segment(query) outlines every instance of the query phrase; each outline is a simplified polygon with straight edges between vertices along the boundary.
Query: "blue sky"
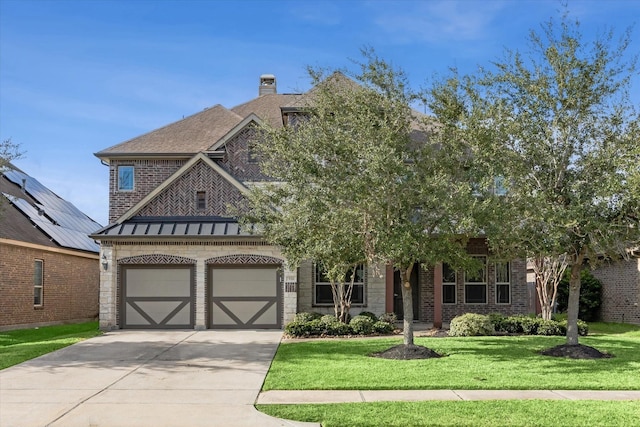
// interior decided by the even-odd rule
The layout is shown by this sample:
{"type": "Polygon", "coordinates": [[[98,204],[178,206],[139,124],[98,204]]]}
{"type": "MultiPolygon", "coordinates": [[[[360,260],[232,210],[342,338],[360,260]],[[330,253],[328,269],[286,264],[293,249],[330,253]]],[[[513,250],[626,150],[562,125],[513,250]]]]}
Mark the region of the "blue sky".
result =
{"type": "MultiPolygon", "coordinates": [[[[259,74],[276,74],[279,93],[308,90],[307,66],[348,67],[363,46],[372,46],[380,57],[405,70],[414,86],[419,87],[435,74],[445,74],[452,65],[467,73],[499,57],[506,48],[526,51],[529,31],[559,14],[561,3],[555,0],[452,1],[351,1],[185,0],[181,1],[121,0],[88,0],[58,1],[0,0],[0,138],[19,143],[26,156],[15,164],[100,223],[106,226],[108,210],[108,171],[93,154],[101,150],[217,104],[232,107],[257,96],[259,74]]],[[[589,38],[612,26],[618,36],[640,18],[640,0],[570,0],[571,17],[580,20],[583,33],[589,38]]],[[[640,28],[635,28],[630,54],[640,51],[640,28]]],[[[640,78],[634,77],[632,97],[640,103],[640,78]]]]}

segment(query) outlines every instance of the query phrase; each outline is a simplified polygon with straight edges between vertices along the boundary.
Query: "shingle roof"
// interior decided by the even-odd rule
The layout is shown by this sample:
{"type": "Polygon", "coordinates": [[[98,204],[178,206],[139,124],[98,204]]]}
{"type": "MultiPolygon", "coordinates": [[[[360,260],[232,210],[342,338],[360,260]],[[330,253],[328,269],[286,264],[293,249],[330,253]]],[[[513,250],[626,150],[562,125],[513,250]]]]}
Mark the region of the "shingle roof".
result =
{"type": "Polygon", "coordinates": [[[206,150],[226,134],[245,118],[220,105],[215,106],[168,125],[101,151],[95,154],[98,157],[110,157],[115,155],[158,154],[181,154],[192,155],[206,150]]]}
{"type": "Polygon", "coordinates": [[[301,94],[266,94],[247,102],[232,108],[231,110],[243,117],[245,117],[253,113],[269,124],[274,127],[279,127],[283,126],[281,112],[280,108],[288,105],[294,102],[302,96],[301,94]]]}

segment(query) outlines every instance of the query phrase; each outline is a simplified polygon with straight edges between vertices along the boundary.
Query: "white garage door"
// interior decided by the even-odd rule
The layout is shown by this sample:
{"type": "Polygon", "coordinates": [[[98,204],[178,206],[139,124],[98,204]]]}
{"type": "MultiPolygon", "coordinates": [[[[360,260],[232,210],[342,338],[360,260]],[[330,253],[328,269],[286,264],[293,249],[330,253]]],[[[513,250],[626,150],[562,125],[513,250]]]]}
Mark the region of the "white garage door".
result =
{"type": "Polygon", "coordinates": [[[123,295],[124,309],[122,313],[123,328],[194,328],[193,312],[192,267],[168,267],[164,268],[150,267],[125,267],[124,271],[123,284],[123,295]]]}
{"type": "Polygon", "coordinates": [[[212,328],[242,328],[246,329],[259,328],[281,328],[281,305],[279,295],[279,274],[276,266],[262,266],[223,267],[217,266],[210,269],[211,286],[210,323],[212,328]]]}

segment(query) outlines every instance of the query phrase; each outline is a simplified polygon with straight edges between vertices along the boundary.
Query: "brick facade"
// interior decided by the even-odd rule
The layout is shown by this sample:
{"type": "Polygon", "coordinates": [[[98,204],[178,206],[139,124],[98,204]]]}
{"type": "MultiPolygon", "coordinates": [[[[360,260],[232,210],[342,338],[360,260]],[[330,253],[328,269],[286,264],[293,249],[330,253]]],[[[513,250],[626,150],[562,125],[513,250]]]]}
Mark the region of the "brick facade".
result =
{"type": "Polygon", "coordinates": [[[636,258],[628,261],[619,261],[597,269],[592,272],[595,277],[602,282],[602,302],[600,314],[601,321],[612,322],[622,322],[640,324],[640,258],[636,258]]]}
{"type": "Polygon", "coordinates": [[[249,156],[249,141],[255,137],[256,131],[254,126],[249,126],[241,131],[225,144],[226,148],[224,157],[220,164],[227,171],[237,179],[241,181],[262,181],[270,179],[260,171],[259,163],[250,161],[249,156]]]}
{"type": "Polygon", "coordinates": [[[138,160],[121,160],[115,159],[110,161],[109,182],[109,223],[113,222],[145,197],[185,164],[189,160],[179,159],[160,159],[138,160]],[[126,165],[134,165],[134,191],[117,191],[118,177],[118,166],[123,166],[126,165]]]}
{"type": "Polygon", "coordinates": [[[82,254],[74,255],[73,251],[15,242],[16,244],[0,243],[0,296],[0,328],[22,327],[93,320],[97,317],[99,309],[98,303],[99,263],[97,254],[82,254]],[[34,307],[34,260],[43,260],[43,303],[41,307],[34,307]]]}
{"type": "Polygon", "coordinates": [[[141,216],[229,216],[234,214],[228,211],[229,206],[239,206],[243,200],[243,194],[227,180],[211,169],[212,168],[202,161],[198,162],[175,181],[162,191],[137,214],[141,216]],[[196,192],[205,192],[206,208],[201,210],[197,209],[196,198],[196,192]]]}

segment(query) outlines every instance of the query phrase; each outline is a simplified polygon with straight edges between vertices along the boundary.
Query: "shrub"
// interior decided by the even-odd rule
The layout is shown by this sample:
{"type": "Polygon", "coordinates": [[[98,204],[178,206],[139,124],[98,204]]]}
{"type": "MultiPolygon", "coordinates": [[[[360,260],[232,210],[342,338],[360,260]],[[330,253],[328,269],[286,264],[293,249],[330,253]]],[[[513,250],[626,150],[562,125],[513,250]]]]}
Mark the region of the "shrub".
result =
{"type": "Polygon", "coordinates": [[[531,335],[538,335],[538,328],[543,321],[543,319],[535,317],[522,316],[519,320],[521,325],[522,331],[524,334],[531,335]]]}
{"type": "Polygon", "coordinates": [[[472,336],[495,335],[495,329],[489,317],[490,316],[472,313],[466,313],[451,320],[449,335],[452,336],[472,336]]]}
{"type": "Polygon", "coordinates": [[[350,324],[351,328],[355,334],[366,335],[373,333],[373,326],[375,322],[369,317],[365,315],[357,315],[351,319],[350,324]]]}
{"type": "Polygon", "coordinates": [[[345,323],[341,322],[336,319],[336,321],[330,324],[326,324],[326,335],[336,336],[349,335],[353,333],[351,326],[345,323]]]}
{"type": "Polygon", "coordinates": [[[391,312],[389,313],[385,313],[380,316],[379,320],[385,322],[389,323],[393,325],[394,324],[398,321],[397,315],[395,313],[391,312]]]}
{"type": "Polygon", "coordinates": [[[494,326],[495,331],[498,332],[507,332],[505,329],[505,323],[507,319],[507,317],[499,313],[490,313],[488,316],[491,322],[494,326]]]}
{"type": "Polygon", "coordinates": [[[323,316],[319,313],[313,312],[300,312],[296,314],[295,315],[293,321],[296,322],[306,322],[318,319],[319,319],[323,316]]]}
{"type": "Polygon", "coordinates": [[[378,321],[379,320],[377,316],[373,313],[368,311],[364,311],[359,313],[360,316],[366,316],[370,318],[374,321],[374,323],[378,321]]]}
{"type": "Polygon", "coordinates": [[[323,315],[320,319],[321,322],[326,325],[330,325],[337,322],[337,323],[341,323],[334,315],[326,314],[328,315],[323,315]]]}
{"type": "MultiPolygon", "coordinates": [[[[588,324],[584,321],[579,319],[577,322],[578,329],[578,333],[580,336],[584,336],[588,335],[588,331],[589,329],[588,324]]],[[[562,320],[564,321],[558,322],[563,331],[562,335],[566,334],[567,322],[568,324],[567,320],[562,320]]]]}
{"type": "MultiPolygon", "coordinates": [[[[598,320],[602,296],[602,285],[600,281],[594,277],[588,269],[582,269],[580,277],[581,283],[578,315],[579,319],[586,321],[594,321],[598,320]]],[[[558,286],[557,310],[561,312],[566,312],[568,304],[570,270],[567,270],[563,278],[558,286]]]]}
{"type": "Polygon", "coordinates": [[[391,324],[387,322],[383,321],[378,321],[373,324],[373,331],[380,334],[388,334],[393,332],[395,327],[391,324]]]}
{"type": "MultiPolygon", "coordinates": [[[[556,335],[563,335],[562,328],[559,323],[553,320],[547,320],[539,319],[541,320],[537,326],[537,335],[545,335],[549,336],[556,335]]],[[[566,334],[566,329],[565,332],[566,334]]]]}

